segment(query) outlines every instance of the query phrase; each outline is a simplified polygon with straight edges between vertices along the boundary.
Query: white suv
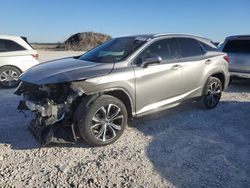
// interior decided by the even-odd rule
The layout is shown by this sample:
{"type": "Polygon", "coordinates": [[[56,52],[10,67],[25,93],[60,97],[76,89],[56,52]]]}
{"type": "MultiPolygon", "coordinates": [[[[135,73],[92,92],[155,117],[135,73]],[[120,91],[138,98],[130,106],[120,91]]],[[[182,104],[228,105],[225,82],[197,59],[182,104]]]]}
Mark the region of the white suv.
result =
{"type": "Polygon", "coordinates": [[[38,54],[31,46],[27,41],[28,40],[24,37],[14,36],[4,35],[0,35],[0,86],[1,86],[5,88],[12,88],[18,85],[18,78],[20,74],[28,69],[33,66],[39,63],[38,58],[38,54]]]}

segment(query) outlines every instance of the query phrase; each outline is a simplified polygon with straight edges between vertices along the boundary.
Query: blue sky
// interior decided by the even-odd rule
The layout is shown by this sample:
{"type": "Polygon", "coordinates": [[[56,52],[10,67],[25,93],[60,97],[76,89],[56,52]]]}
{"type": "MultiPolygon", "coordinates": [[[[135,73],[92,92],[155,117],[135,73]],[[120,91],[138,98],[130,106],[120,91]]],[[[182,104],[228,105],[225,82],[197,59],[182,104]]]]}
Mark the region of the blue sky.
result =
{"type": "Polygon", "coordinates": [[[250,0],[174,0],[170,1],[164,0],[125,0],[121,1],[117,0],[76,0],[72,1],[68,0],[32,0],[1,0],[0,5],[0,34],[20,35],[28,37],[29,41],[34,42],[52,42],[63,41],[73,34],[78,32],[87,31],[103,32],[109,34],[113,37],[123,35],[131,34],[168,32],[189,33],[200,35],[210,38],[215,41],[222,41],[227,35],[242,34],[250,34],[250,0]]]}

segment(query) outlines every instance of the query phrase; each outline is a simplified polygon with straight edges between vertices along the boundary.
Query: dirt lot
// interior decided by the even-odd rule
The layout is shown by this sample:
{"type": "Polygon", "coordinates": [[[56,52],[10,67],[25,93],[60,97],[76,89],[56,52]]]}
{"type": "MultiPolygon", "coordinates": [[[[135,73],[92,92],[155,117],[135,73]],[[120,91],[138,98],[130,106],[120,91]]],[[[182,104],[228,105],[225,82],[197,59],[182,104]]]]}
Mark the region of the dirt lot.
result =
{"type": "Polygon", "coordinates": [[[41,50],[37,50],[39,54],[39,61],[42,62],[43,62],[55,59],[67,57],[72,56],[77,56],[82,54],[85,52],[79,51],[51,51],[41,50]]]}
{"type": "Polygon", "coordinates": [[[250,81],[238,81],[233,83],[223,95],[222,100],[216,109],[207,111],[197,108],[195,104],[182,106],[129,122],[129,127],[121,138],[114,144],[105,147],[91,148],[82,141],[72,146],[68,145],[58,145],[45,148],[41,148],[27,129],[28,123],[32,115],[27,113],[28,118],[24,118],[24,114],[16,112],[16,108],[19,98],[12,94],[14,90],[8,90],[0,89],[0,187],[46,187],[151,187],[246,187],[250,187],[250,88],[250,81]]]}

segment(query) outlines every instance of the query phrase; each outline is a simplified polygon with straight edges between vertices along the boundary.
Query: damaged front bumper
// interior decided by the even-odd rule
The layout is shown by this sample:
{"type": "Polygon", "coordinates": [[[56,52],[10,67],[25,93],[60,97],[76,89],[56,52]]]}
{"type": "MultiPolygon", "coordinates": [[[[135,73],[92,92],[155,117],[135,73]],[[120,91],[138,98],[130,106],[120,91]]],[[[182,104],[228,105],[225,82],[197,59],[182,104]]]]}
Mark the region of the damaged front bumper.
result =
{"type": "Polygon", "coordinates": [[[46,145],[52,143],[75,143],[77,140],[74,123],[73,117],[73,113],[75,110],[77,102],[84,92],[78,90],[70,85],[69,84],[57,86],[58,85],[48,86],[36,86],[26,83],[22,83],[15,92],[15,94],[23,96],[23,100],[20,101],[17,109],[21,111],[26,110],[31,111],[35,113],[35,117],[30,123],[29,128],[35,137],[42,145],[46,145]]]}

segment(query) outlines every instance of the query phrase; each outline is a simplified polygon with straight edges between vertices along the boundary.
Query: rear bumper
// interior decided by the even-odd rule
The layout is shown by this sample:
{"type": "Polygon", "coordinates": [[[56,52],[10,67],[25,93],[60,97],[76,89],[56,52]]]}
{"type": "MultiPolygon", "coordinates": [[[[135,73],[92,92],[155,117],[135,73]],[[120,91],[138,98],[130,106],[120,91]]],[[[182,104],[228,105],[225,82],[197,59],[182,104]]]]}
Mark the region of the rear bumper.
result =
{"type": "Polygon", "coordinates": [[[227,89],[230,82],[230,74],[228,71],[225,76],[224,90],[226,90],[227,89]]]}
{"type": "Polygon", "coordinates": [[[231,72],[230,70],[230,76],[233,77],[246,78],[250,78],[250,73],[234,72],[231,72]]]}

